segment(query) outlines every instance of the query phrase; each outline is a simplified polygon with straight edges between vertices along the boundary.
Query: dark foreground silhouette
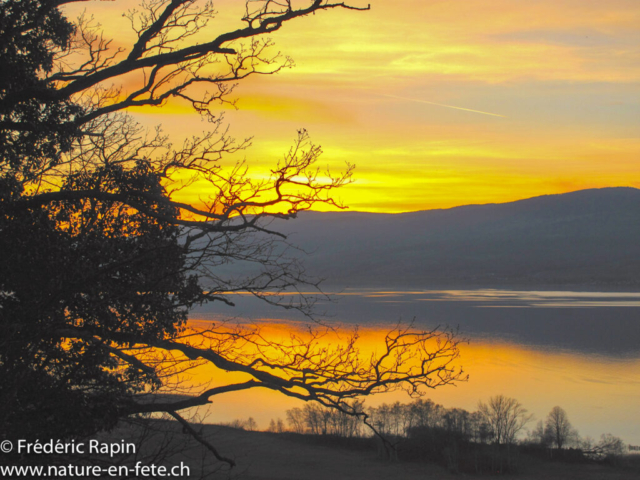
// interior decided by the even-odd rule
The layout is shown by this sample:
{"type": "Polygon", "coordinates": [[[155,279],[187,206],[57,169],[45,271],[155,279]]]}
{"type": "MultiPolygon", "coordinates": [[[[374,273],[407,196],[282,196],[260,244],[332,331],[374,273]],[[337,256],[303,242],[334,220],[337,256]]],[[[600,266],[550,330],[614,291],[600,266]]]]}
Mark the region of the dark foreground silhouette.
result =
{"type": "MultiPolygon", "coordinates": [[[[173,444],[179,446],[165,463],[172,465],[184,462],[191,467],[191,478],[207,478],[218,479],[235,478],[252,480],[269,479],[346,480],[350,479],[385,480],[391,478],[414,480],[429,478],[440,479],[459,479],[463,477],[486,478],[501,473],[507,473],[506,477],[524,480],[542,479],[549,480],[630,480],[640,478],[640,455],[628,455],[613,463],[609,461],[590,461],[570,452],[552,458],[543,450],[522,448],[511,452],[514,467],[511,472],[486,472],[479,474],[453,472],[433,457],[440,447],[427,451],[429,440],[424,438],[399,446],[397,460],[384,459],[374,438],[343,438],[327,435],[294,434],[290,432],[276,433],[252,431],[217,425],[201,425],[201,435],[220,445],[220,453],[235,460],[237,466],[230,470],[207,454],[201,445],[192,442],[176,422],[156,422],[163,432],[171,431],[173,435],[147,436],[143,444],[144,450],[151,452],[159,446],[169,447],[173,444]]],[[[133,435],[130,429],[117,428],[108,435],[113,438],[133,435]]],[[[491,452],[489,445],[484,445],[486,452],[491,452]]]]}
{"type": "MultiPolygon", "coordinates": [[[[236,456],[238,473],[243,472],[240,478],[253,479],[368,479],[372,480],[394,478],[410,480],[427,478],[448,479],[460,479],[460,473],[452,473],[445,467],[431,461],[428,455],[407,449],[399,451],[399,459],[396,461],[381,459],[374,439],[339,439],[335,437],[281,433],[251,432],[227,427],[207,426],[206,431],[225,440],[226,453],[236,456]]],[[[640,456],[628,456],[619,464],[613,465],[607,462],[595,462],[574,458],[569,454],[564,458],[548,458],[544,452],[523,450],[518,453],[518,470],[508,474],[523,480],[544,479],[625,480],[637,479],[640,474],[640,456]]],[[[488,471],[486,475],[466,475],[480,478],[491,475],[488,471]]]]}

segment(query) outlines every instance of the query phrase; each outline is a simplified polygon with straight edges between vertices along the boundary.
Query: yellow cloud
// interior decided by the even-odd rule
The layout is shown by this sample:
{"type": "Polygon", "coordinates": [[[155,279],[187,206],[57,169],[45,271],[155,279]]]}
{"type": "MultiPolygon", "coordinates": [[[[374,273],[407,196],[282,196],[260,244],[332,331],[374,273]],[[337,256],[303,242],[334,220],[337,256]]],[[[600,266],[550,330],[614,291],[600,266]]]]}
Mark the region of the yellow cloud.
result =
{"type": "Polygon", "coordinates": [[[336,109],[320,101],[296,97],[256,92],[247,94],[240,96],[237,106],[242,110],[254,111],[258,112],[263,116],[289,120],[290,121],[301,120],[311,120],[314,122],[339,124],[347,122],[351,120],[351,114],[343,109],[336,109]]]}

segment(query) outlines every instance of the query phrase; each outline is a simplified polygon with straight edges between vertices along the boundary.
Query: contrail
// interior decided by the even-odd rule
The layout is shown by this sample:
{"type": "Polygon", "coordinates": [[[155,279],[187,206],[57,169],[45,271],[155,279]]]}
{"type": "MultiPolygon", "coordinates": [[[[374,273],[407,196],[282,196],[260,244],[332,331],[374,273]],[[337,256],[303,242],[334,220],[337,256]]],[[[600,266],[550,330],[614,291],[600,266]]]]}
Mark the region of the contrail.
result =
{"type": "Polygon", "coordinates": [[[493,113],[476,110],[460,107],[438,103],[424,100],[416,99],[409,98],[386,94],[379,94],[379,95],[391,98],[394,98],[407,101],[422,103],[439,106],[449,108],[465,111],[487,115],[505,118],[509,118],[507,116],[493,113]]]}

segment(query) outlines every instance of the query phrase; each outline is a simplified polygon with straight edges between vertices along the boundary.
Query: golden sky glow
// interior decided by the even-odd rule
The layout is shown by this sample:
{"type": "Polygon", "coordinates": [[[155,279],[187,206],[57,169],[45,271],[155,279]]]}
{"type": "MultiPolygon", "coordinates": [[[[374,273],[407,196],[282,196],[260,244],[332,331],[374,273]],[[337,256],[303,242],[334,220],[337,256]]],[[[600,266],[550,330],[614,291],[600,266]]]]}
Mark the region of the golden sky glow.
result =
{"type": "MultiPolygon", "coordinates": [[[[324,147],[321,162],[337,169],[345,161],[356,164],[355,183],[344,188],[338,195],[353,210],[395,212],[448,207],[470,203],[504,202],[537,195],[608,186],[640,186],[640,3],[636,0],[538,0],[529,2],[509,0],[430,1],[416,0],[372,0],[370,12],[330,11],[294,21],[272,36],[279,50],[295,59],[296,67],[273,76],[259,76],[242,83],[236,91],[239,109],[225,111],[234,137],[254,136],[253,147],[243,155],[259,170],[266,169],[286,153],[298,128],[307,128],[313,140],[324,147]]],[[[203,131],[209,126],[183,106],[177,103],[158,109],[143,109],[135,114],[149,126],[160,122],[175,139],[203,131]]],[[[68,6],[69,11],[93,13],[120,45],[126,44],[127,21],[120,15],[137,2],[121,0],[110,2],[91,2],[68,6]]],[[[220,14],[209,28],[215,33],[238,27],[244,1],[226,0],[214,2],[220,14]]],[[[191,191],[194,200],[201,192],[191,191]]]]}

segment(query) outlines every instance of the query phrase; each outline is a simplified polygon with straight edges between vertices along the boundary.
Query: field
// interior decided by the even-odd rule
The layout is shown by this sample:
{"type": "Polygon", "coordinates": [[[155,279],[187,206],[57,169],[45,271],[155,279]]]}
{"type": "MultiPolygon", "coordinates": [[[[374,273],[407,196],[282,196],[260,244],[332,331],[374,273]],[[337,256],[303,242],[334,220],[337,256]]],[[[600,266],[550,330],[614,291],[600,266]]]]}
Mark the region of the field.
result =
{"type": "MultiPolygon", "coordinates": [[[[417,462],[391,462],[380,459],[375,451],[318,445],[282,435],[260,432],[248,432],[227,427],[207,426],[205,432],[224,454],[234,458],[238,465],[229,474],[220,472],[215,478],[237,478],[251,480],[292,480],[296,479],[315,480],[353,480],[357,479],[380,480],[393,478],[411,480],[430,478],[437,479],[488,478],[484,476],[453,474],[436,465],[417,462]]],[[[618,467],[595,464],[573,464],[544,462],[530,457],[522,456],[520,472],[502,477],[526,480],[637,480],[640,476],[640,459],[632,456],[634,466],[618,467]]]]}

